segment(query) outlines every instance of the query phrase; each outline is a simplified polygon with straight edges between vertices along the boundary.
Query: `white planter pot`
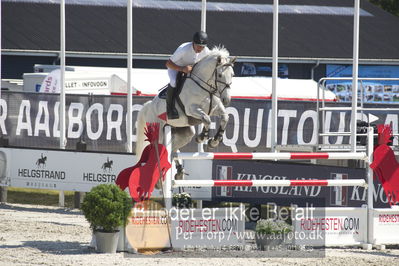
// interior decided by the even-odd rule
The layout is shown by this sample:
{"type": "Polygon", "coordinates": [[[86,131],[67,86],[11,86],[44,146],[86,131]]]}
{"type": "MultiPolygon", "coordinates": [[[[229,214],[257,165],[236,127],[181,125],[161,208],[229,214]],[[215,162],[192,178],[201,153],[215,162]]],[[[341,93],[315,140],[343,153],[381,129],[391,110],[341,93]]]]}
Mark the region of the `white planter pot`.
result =
{"type": "Polygon", "coordinates": [[[117,248],[118,244],[119,235],[119,231],[114,232],[110,233],[96,231],[94,234],[95,234],[97,248],[97,252],[102,253],[116,253],[117,248]]]}

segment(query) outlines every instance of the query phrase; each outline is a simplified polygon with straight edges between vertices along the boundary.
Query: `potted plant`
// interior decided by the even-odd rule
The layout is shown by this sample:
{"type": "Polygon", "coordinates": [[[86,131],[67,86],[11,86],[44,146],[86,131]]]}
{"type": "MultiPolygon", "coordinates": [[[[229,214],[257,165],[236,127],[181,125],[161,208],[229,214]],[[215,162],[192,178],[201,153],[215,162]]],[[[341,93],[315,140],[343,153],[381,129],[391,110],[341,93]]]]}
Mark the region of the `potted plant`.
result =
{"type": "Polygon", "coordinates": [[[122,226],[126,226],[128,217],[131,209],[131,200],[129,196],[117,186],[114,184],[101,184],[91,189],[91,191],[86,194],[82,204],[82,210],[94,233],[98,252],[107,253],[115,253],[117,248],[119,233],[118,227],[122,226]]]}
{"type": "Polygon", "coordinates": [[[292,232],[292,226],[282,220],[266,219],[261,219],[257,221],[255,232],[255,238],[258,249],[259,248],[262,250],[269,249],[270,247],[274,247],[282,244],[287,238],[288,233],[292,232]]]}
{"type": "Polygon", "coordinates": [[[192,206],[192,202],[191,195],[185,192],[181,193],[177,193],[173,195],[172,201],[172,205],[178,208],[189,208],[192,206]]]}

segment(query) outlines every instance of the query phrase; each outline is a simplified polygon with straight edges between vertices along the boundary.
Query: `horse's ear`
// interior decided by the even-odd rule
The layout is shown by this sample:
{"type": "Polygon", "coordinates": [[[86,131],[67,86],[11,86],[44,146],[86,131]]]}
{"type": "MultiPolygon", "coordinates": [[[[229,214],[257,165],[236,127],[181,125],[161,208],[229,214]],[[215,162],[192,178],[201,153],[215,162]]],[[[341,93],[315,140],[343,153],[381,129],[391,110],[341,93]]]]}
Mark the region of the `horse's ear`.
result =
{"type": "Polygon", "coordinates": [[[237,59],[236,55],[234,58],[233,56],[230,60],[230,63],[233,64],[234,64],[237,59]]]}

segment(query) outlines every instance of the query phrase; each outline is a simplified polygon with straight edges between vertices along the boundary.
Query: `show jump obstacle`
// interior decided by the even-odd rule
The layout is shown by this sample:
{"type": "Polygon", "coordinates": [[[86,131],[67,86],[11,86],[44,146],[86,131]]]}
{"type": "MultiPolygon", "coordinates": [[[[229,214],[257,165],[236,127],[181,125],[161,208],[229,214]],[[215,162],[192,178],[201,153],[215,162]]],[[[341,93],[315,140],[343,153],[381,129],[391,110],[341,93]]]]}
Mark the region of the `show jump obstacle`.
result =
{"type": "MultiPolygon", "coordinates": [[[[325,210],[332,209],[329,211],[337,212],[337,208],[341,214],[349,215],[355,211],[361,214],[366,221],[364,236],[361,241],[338,243],[338,245],[351,245],[362,244],[364,248],[370,249],[373,244],[377,245],[381,243],[394,243],[385,236],[379,237],[379,230],[378,218],[393,210],[373,209],[373,196],[374,192],[373,179],[373,172],[369,165],[373,162],[373,152],[374,148],[373,137],[374,131],[372,127],[368,128],[367,139],[368,137],[367,152],[333,152],[329,153],[323,152],[317,153],[313,152],[309,153],[301,153],[297,152],[289,153],[284,152],[280,153],[275,152],[247,153],[220,153],[200,152],[190,153],[186,152],[182,153],[178,153],[172,156],[171,141],[171,127],[165,126],[165,144],[170,155],[171,162],[176,159],[185,160],[290,160],[313,159],[342,160],[362,160],[366,162],[367,177],[367,181],[363,179],[339,180],[175,180],[174,175],[173,166],[169,171],[164,183],[165,198],[172,198],[173,188],[184,187],[212,187],[233,186],[258,187],[277,186],[281,187],[296,186],[327,186],[331,187],[358,186],[367,188],[367,204],[360,208],[350,208],[346,207],[332,208],[325,208],[325,210]]],[[[172,208],[171,200],[166,200],[166,208],[172,208]]],[[[331,245],[336,245],[336,242],[331,245]]]]}
{"type": "MultiPolygon", "coordinates": [[[[171,162],[176,159],[183,160],[270,160],[274,161],[281,160],[325,159],[334,160],[363,160],[370,164],[373,150],[373,144],[369,143],[369,153],[361,152],[312,152],[308,153],[302,152],[294,152],[290,153],[284,152],[279,153],[275,152],[243,153],[226,153],[218,152],[214,153],[208,152],[196,152],[192,153],[186,152],[178,152],[173,158],[171,146],[171,127],[165,126],[165,139],[166,145],[171,162]]],[[[165,184],[165,196],[171,198],[173,188],[184,187],[209,187],[236,186],[255,187],[278,186],[282,187],[293,186],[357,186],[368,187],[367,182],[363,179],[341,180],[175,180],[173,168],[171,168],[168,173],[165,184]]],[[[372,182],[372,174],[369,166],[369,178],[368,183],[372,182]]],[[[369,136],[373,135],[373,129],[369,127],[369,136]]],[[[172,204],[169,202],[170,206],[165,206],[170,209],[172,204]]],[[[373,141],[371,136],[369,142],[373,141]]]]}
{"type": "Polygon", "coordinates": [[[275,186],[283,187],[290,186],[353,186],[359,186],[366,187],[367,183],[363,179],[353,180],[174,180],[171,185],[175,188],[176,187],[220,187],[224,186],[228,187],[235,186],[248,186],[252,187],[275,186]]]}
{"type": "Polygon", "coordinates": [[[283,152],[279,153],[272,153],[274,152],[267,153],[263,152],[257,153],[218,153],[199,152],[195,153],[178,153],[175,159],[190,160],[274,160],[292,160],[315,159],[345,160],[367,160],[367,154],[362,152],[357,153],[347,152],[323,153],[298,153],[300,152],[286,153],[283,152]]]}
{"type": "MultiPolygon", "coordinates": [[[[322,153],[301,153],[297,152],[291,153],[268,153],[264,152],[256,153],[220,153],[199,152],[195,153],[177,153],[175,159],[188,160],[291,160],[314,159],[357,160],[367,160],[367,155],[363,152],[356,153],[348,152],[322,153]]],[[[256,187],[269,186],[367,186],[365,180],[361,179],[357,180],[172,180],[172,187],[190,187],[194,186],[199,187],[241,186],[252,186],[256,187]]]]}

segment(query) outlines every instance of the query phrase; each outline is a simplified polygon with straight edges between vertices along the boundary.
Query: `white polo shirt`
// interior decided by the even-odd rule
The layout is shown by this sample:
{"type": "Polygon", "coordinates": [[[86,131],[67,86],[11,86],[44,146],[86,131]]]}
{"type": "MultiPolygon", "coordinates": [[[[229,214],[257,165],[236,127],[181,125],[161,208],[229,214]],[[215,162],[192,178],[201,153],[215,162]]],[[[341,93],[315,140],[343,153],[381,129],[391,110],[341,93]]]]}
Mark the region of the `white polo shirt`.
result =
{"type": "Polygon", "coordinates": [[[196,63],[204,57],[209,54],[210,50],[206,47],[199,53],[195,53],[192,42],[189,42],[181,44],[174,53],[170,58],[170,60],[179,66],[183,66],[192,65],[196,63]]]}

